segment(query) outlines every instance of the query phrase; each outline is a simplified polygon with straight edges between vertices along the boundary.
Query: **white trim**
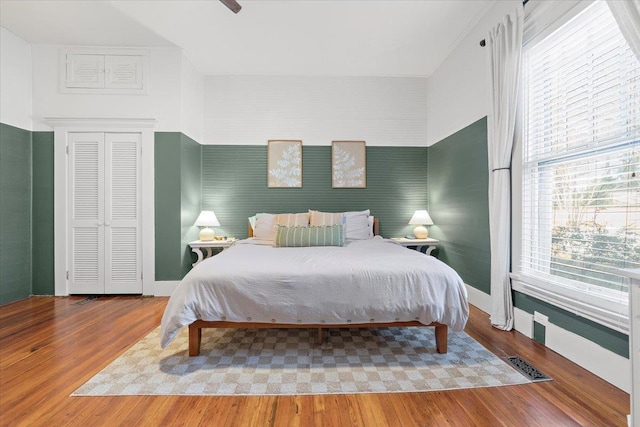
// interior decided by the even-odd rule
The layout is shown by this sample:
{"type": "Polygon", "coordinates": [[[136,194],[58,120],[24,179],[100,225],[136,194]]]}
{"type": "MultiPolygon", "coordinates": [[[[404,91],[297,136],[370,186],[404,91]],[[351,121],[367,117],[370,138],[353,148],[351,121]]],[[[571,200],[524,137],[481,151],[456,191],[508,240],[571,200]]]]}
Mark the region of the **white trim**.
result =
{"type": "Polygon", "coordinates": [[[631,391],[631,365],[630,360],[606,349],[591,341],[551,323],[546,328],[545,346],[553,350],[608,382],[628,393],[631,391]]]}
{"type": "Polygon", "coordinates": [[[150,118],[115,118],[93,117],[44,117],[44,120],[49,123],[55,128],[57,127],[64,128],[64,127],[76,129],[80,129],[85,132],[88,128],[92,129],[98,127],[102,129],[107,128],[111,129],[116,128],[127,128],[154,129],[157,123],[156,119],[150,118]]]}
{"type": "Polygon", "coordinates": [[[473,305],[481,310],[486,313],[490,313],[492,305],[491,296],[465,283],[467,291],[469,303],[473,305]]]}
{"type": "Polygon", "coordinates": [[[67,181],[68,157],[66,153],[68,134],[72,132],[117,132],[140,133],[142,140],[142,247],[143,263],[142,267],[143,281],[142,295],[154,295],[155,265],[154,166],[154,137],[155,119],[133,118],[81,118],[63,117],[61,118],[44,118],[54,127],[54,247],[55,251],[54,264],[55,296],[61,296],[68,295],[68,285],[66,276],[68,267],[67,217],[68,185],[67,181]]]}
{"type": "Polygon", "coordinates": [[[512,289],[519,292],[531,296],[560,308],[564,310],[588,319],[592,321],[619,332],[629,334],[629,323],[627,307],[622,305],[619,311],[600,308],[593,305],[568,294],[564,296],[557,291],[548,290],[536,283],[531,279],[515,274],[511,274],[512,282],[512,289]]]}
{"type": "Polygon", "coordinates": [[[180,282],[181,281],[156,281],[154,284],[154,296],[171,296],[173,292],[180,282]]]}
{"type": "Polygon", "coordinates": [[[516,307],[514,307],[514,329],[532,340],[534,338],[533,315],[527,312],[516,307]]]}

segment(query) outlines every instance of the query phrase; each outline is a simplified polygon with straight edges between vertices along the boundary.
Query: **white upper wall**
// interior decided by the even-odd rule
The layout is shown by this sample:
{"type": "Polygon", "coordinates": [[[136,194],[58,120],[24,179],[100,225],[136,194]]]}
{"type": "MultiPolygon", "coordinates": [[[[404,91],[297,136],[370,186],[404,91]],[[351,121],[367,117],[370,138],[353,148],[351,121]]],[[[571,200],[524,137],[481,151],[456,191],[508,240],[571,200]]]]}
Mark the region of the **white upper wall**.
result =
{"type": "Polygon", "coordinates": [[[181,128],[183,133],[198,142],[202,141],[203,104],[204,76],[198,72],[189,60],[183,54],[182,61],[182,78],[181,82],[182,86],[181,90],[182,96],[181,121],[181,128]]]}
{"type": "Polygon", "coordinates": [[[47,45],[32,45],[33,84],[33,130],[51,130],[44,117],[90,117],[113,118],[153,118],[157,120],[156,131],[182,131],[181,117],[182,99],[182,51],[178,48],[148,48],[150,55],[150,82],[148,94],[136,94],[116,95],[59,93],[59,63],[61,46],[47,45]]]}
{"type": "Polygon", "coordinates": [[[0,122],[12,126],[27,130],[32,130],[32,124],[31,63],[31,48],[30,44],[2,27],[0,27],[0,122]]]}
{"type": "Polygon", "coordinates": [[[492,8],[486,13],[447,58],[428,79],[428,109],[427,120],[429,124],[428,133],[428,145],[430,146],[449,136],[468,125],[489,114],[490,108],[488,62],[489,48],[479,46],[480,40],[486,39],[491,28],[495,26],[505,15],[515,7],[520,0],[497,1],[492,8]]]}
{"type": "Polygon", "coordinates": [[[204,92],[203,144],[264,144],[271,139],[301,139],[305,145],[330,145],[332,140],[365,140],[367,145],[388,146],[427,146],[427,78],[288,76],[205,76],[204,92]]]}

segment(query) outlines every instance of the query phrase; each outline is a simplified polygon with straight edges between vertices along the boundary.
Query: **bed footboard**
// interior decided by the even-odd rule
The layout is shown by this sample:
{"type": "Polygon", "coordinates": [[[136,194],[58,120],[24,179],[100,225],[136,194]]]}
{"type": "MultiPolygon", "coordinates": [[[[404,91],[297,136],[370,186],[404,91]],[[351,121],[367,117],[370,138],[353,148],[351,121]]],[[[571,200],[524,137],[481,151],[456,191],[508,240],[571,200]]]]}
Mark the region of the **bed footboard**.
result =
{"type": "MultiPolygon", "coordinates": [[[[323,329],[334,328],[366,328],[420,326],[425,326],[425,325],[418,322],[403,322],[360,324],[334,325],[327,326],[327,325],[280,324],[270,323],[243,323],[216,321],[206,321],[198,320],[189,325],[189,356],[195,356],[199,355],[200,351],[202,328],[303,328],[307,329],[318,328],[318,341],[322,342],[322,333],[323,329]]],[[[447,325],[434,322],[426,326],[433,326],[435,330],[436,351],[441,354],[447,353],[448,330],[447,325]]]]}

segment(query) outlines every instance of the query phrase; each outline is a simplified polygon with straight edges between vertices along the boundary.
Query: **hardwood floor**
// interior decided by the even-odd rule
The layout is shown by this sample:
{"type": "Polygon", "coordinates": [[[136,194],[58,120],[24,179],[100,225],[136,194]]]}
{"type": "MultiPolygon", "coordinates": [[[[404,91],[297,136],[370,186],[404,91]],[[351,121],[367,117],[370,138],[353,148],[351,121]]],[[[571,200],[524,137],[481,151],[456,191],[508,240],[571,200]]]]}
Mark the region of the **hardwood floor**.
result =
{"type": "Polygon", "coordinates": [[[403,426],[626,426],[626,415],[629,411],[629,395],[517,332],[501,332],[490,327],[487,315],[472,307],[466,332],[498,356],[520,355],[552,377],[553,381],[524,385],[439,392],[386,394],[240,397],[127,396],[123,397],[69,397],[72,392],[158,325],[167,299],[132,297],[103,297],[87,301],[80,297],[36,297],[0,307],[0,425],[5,426],[195,426],[403,426]]]}

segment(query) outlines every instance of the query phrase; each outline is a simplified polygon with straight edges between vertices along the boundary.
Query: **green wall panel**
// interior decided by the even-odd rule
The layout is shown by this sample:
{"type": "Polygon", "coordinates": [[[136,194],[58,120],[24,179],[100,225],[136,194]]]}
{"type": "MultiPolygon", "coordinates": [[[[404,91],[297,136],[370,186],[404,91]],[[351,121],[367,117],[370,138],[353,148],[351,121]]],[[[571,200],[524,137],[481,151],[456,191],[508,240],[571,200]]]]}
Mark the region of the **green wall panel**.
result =
{"type": "Polygon", "coordinates": [[[0,305],[28,297],[31,293],[31,205],[32,183],[31,179],[32,159],[32,149],[31,132],[0,123],[0,305]]]}
{"type": "Polygon", "coordinates": [[[425,209],[428,203],[427,188],[427,149],[411,147],[367,147],[367,189],[333,189],[331,181],[331,146],[303,146],[303,188],[267,188],[267,145],[256,146],[204,145],[202,149],[202,199],[203,209],[214,210],[221,224],[216,233],[241,238],[247,237],[247,217],[259,212],[302,212],[312,209],[331,211],[341,211],[371,209],[372,214],[380,218],[381,234],[386,237],[401,236],[410,232],[414,228],[407,224],[415,209],[425,209]]]}
{"type": "Polygon", "coordinates": [[[180,211],[181,215],[182,275],[186,274],[191,268],[195,258],[192,261],[192,253],[187,244],[191,241],[198,240],[199,228],[193,225],[199,214],[201,209],[202,179],[201,169],[202,159],[202,152],[201,145],[185,135],[181,135],[181,156],[180,160],[181,174],[181,207],[180,211]]]}
{"type": "Polygon", "coordinates": [[[201,147],[197,142],[179,132],[156,132],[155,137],[155,227],[155,277],[157,281],[169,281],[180,280],[191,268],[191,253],[187,243],[198,239],[198,229],[193,225],[201,208],[201,147]]]}
{"type": "Polygon", "coordinates": [[[182,279],[181,252],[181,220],[180,216],[181,192],[180,160],[181,150],[181,133],[175,132],[157,132],[154,137],[155,147],[155,274],[156,281],[177,280],[182,279]]]}
{"type": "Polygon", "coordinates": [[[51,295],[55,294],[54,269],[54,137],[54,132],[32,132],[33,162],[32,231],[36,244],[32,244],[32,295],[51,295]]]}
{"type": "Polygon", "coordinates": [[[490,294],[490,255],[488,197],[487,120],[483,118],[430,147],[428,175],[429,191],[429,212],[435,224],[430,227],[430,236],[440,240],[440,245],[436,253],[438,257],[457,271],[466,283],[486,293],[490,294]]]}

